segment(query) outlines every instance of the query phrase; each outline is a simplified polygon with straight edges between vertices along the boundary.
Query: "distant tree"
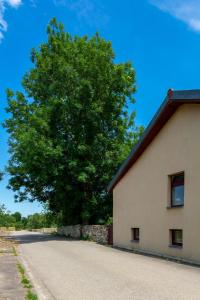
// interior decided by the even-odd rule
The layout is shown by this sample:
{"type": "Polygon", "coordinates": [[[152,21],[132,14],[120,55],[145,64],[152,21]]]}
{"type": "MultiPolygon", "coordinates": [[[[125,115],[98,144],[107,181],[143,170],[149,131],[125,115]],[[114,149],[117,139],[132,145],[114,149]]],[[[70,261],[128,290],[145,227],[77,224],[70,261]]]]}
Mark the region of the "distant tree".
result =
{"type": "Polygon", "coordinates": [[[36,213],[27,217],[22,217],[20,212],[10,213],[6,208],[4,204],[0,204],[0,227],[15,227],[16,230],[27,229],[37,229],[45,227],[56,227],[57,225],[57,217],[53,214],[50,212],[46,210],[44,212],[40,213],[36,213]]]}
{"type": "MultiPolygon", "coordinates": [[[[58,24],[54,18],[47,29],[48,37],[47,42],[42,44],[38,50],[34,49],[31,56],[33,67],[24,77],[22,84],[25,91],[14,94],[10,89],[7,93],[8,99],[8,111],[10,115],[5,124],[10,135],[9,144],[9,149],[11,156],[7,170],[10,174],[9,187],[13,189],[19,202],[27,199],[31,201],[37,200],[43,203],[48,203],[51,211],[57,213],[65,224],[105,222],[112,214],[112,201],[106,191],[106,187],[119,166],[143,131],[143,127],[136,127],[134,122],[135,112],[131,112],[131,106],[134,102],[133,95],[135,91],[135,72],[130,63],[116,63],[111,43],[106,41],[97,34],[90,38],[77,36],[73,37],[64,31],[63,24],[58,24]]],[[[37,218],[33,216],[30,222],[34,222],[37,218]]]]}
{"type": "Polygon", "coordinates": [[[23,223],[22,222],[22,217],[20,212],[16,212],[10,215],[12,216],[10,217],[14,218],[15,222],[14,220],[14,224],[13,226],[18,230],[23,229],[24,227],[23,223]]]}
{"type": "Polygon", "coordinates": [[[14,227],[15,225],[16,220],[15,219],[7,210],[4,204],[0,204],[0,227],[14,227]]]}
{"type": "Polygon", "coordinates": [[[6,214],[7,210],[6,209],[5,204],[1,204],[0,202],[0,214],[1,216],[5,214],[6,214]]]}
{"type": "Polygon", "coordinates": [[[26,217],[22,217],[21,222],[22,226],[22,230],[23,229],[27,228],[27,221],[28,221],[26,217]]]}
{"type": "Polygon", "coordinates": [[[5,225],[6,216],[5,218],[6,215],[6,209],[4,204],[0,204],[0,227],[6,226],[5,225]]]}
{"type": "Polygon", "coordinates": [[[26,228],[31,229],[39,229],[45,227],[44,224],[44,216],[38,213],[36,213],[27,217],[27,221],[26,228]]]}
{"type": "Polygon", "coordinates": [[[15,218],[16,222],[20,222],[22,218],[21,213],[20,212],[16,212],[11,215],[15,218]]]}

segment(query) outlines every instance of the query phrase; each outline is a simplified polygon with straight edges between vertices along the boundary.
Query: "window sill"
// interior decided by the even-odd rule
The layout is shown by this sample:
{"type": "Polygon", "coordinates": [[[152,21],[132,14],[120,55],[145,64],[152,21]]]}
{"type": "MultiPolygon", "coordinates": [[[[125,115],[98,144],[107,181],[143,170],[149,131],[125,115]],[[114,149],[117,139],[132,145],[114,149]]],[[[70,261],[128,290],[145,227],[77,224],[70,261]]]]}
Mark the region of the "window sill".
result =
{"type": "Polygon", "coordinates": [[[170,209],[179,208],[183,208],[185,206],[183,205],[179,205],[175,206],[168,206],[165,208],[170,209]]]}
{"type": "Polygon", "coordinates": [[[130,240],[131,243],[139,243],[139,240],[130,240]]]}
{"type": "Polygon", "coordinates": [[[171,245],[170,243],[169,248],[171,248],[182,249],[184,247],[181,245],[171,245]]]}

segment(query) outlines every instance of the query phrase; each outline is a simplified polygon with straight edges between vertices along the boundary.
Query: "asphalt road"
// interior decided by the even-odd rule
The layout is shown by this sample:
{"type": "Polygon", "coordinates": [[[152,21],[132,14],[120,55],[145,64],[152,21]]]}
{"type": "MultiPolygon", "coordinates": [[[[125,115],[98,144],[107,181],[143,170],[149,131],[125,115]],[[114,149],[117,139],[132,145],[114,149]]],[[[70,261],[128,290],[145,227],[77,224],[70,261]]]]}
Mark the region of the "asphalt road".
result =
{"type": "Polygon", "coordinates": [[[82,241],[71,241],[64,239],[36,233],[23,232],[13,233],[20,242],[19,249],[21,253],[25,266],[28,270],[41,299],[74,300],[102,300],[106,299],[125,300],[169,300],[177,299],[182,300],[200,300],[200,268],[188,266],[155,258],[129,253],[96,244],[92,242],[82,241]]]}

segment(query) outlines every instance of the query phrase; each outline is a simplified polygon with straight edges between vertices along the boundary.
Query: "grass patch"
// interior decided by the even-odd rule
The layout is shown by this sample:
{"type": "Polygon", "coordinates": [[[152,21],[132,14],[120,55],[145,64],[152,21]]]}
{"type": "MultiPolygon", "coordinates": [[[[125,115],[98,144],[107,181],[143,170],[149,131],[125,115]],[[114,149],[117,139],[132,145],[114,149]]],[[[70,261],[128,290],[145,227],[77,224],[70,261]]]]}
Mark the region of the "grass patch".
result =
{"type": "Polygon", "coordinates": [[[18,256],[17,252],[15,247],[14,246],[12,247],[13,253],[14,256],[18,256]]]}
{"type": "Polygon", "coordinates": [[[81,238],[81,240],[88,241],[92,241],[92,237],[91,237],[88,235],[83,235],[81,238]]]}
{"type": "Polygon", "coordinates": [[[38,298],[36,294],[31,291],[31,290],[33,287],[30,281],[26,276],[24,267],[18,262],[17,265],[17,267],[21,276],[21,282],[24,288],[27,289],[26,300],[38,300],[38,298]]]}
{"type": "Polygon", "coordinates": [[[21,282],[23,284],[24,288],[31,289],[32,287],[32,286],[29,280],[24,276],[23,275],[21,282]]]}
{"type": "Polygon", "coordinates": [[[19,263],[17,264],[18,268],[18,269],[21,275],[21,282],[24,288],[31,289],[32,287],[32,286],[29,280],[25,275],[25,270],[23,266],[19,263]]]}
{"type": "Polygon", "coordinates": [[[26,275],[25,274],[25,270],[21,264],[19,263],[17,263],[17,266],[19,271],[22,276],[26,275]]]}
{"type": "Polygon", "coordinates": [[[26,295],[26,300],[38,300],[38,299],[37,295],[32,292],[29,290],[26,295]]]}

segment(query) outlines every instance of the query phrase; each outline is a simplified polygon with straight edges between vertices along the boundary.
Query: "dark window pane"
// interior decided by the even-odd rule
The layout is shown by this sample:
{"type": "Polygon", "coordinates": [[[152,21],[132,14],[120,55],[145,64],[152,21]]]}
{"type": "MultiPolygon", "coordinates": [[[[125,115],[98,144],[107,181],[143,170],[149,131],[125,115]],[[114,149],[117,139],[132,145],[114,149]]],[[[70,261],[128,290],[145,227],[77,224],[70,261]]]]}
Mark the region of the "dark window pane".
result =
{"type": "Polygon", "coordinates": [[[132,240],[139,241],[139,228],[132,228],[132,240]]]}
{"type": "Polygon", "coordinates": [[[183,241],[183,237],[182,230],[177,230],[173,229],[175,230],[171,230],[171,235],[172,245],[175,245],[182,246],[183,241]]]}
{"type": "Polygon", "coordinates": [[[184,175],[182,174],[180,175],[176,175],[172,176],[172,186],[175,186],[184,185],[184,175]]]}
{"type": "Polygon", "coordinates": [[[176,230],[175,233],[175,241],[178,243],[182,243],[182,231],[178,230],[176,230]]]}
{"type": "Polygon", "coordinates": [[[137,228],[135,228],[135,233],[134,231],[135,235],[134,233],[135,237],[135,240],[139,240],[139,229],[137,228]]]}
{"type": "Polygon", "coordinates": [[[183,173],[181,174],[171,176],[171,204],[172,206],[176,206],[183,205],[184,203],[184,175],[183,173]]]}

